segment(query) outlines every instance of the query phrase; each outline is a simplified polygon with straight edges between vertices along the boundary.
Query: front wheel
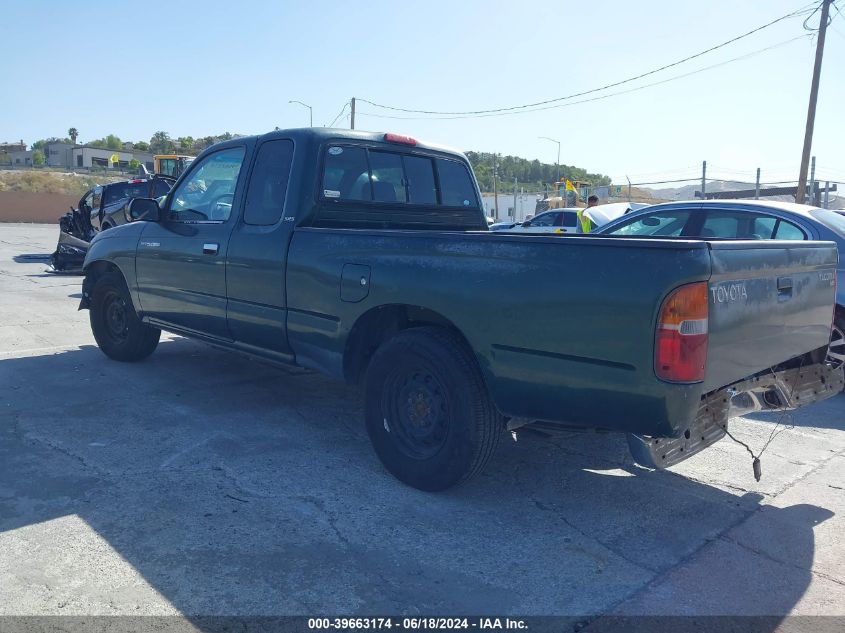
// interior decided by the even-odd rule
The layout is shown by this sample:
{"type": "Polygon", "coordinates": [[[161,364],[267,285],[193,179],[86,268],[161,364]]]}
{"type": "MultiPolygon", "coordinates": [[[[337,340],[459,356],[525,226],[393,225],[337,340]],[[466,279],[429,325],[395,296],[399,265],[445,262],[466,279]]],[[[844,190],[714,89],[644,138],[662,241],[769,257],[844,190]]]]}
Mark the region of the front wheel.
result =
{"type": "Polygon", "coordinates": [[[365,383],[365,404],[366,426],[376,453],[388,471],[404,483],[424,491],[440,491],[465,481],[481,471],[494,452],[504,429],[503,419],[492,404],[475,358],[459,336],[446,328],[422,327],[403,331],[387,341],[376,352],[368,368],[365,383]]]}
{"type": "Polygon", "coordinates": [[[161,331],[143,323],[137,315],[123,277],[119,273],[111,272],[103,275],[98,279],[93,289],[90,310],[90,323],[92,331],[99,347],[109,358],[126,362],[139,361],[149,356],[156,348],[160,337],[161,331]]]}

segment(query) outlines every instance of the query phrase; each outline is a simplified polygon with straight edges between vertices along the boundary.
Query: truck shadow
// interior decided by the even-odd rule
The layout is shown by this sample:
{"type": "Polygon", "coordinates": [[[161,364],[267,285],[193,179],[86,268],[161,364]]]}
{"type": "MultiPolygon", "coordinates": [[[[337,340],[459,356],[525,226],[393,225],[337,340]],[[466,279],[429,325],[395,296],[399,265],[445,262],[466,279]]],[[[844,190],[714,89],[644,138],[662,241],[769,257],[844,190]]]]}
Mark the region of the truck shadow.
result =
{"type": "Polygon", "coordinates": [[[312,373],[280,370],[178,338],[164,342],[148,361],[131,365],[110,362],[93,346],[54,355],[0,360],[0,528],[0,538],[31,539],[30,546],[10,553],[0,572],[12,580],[8,603],[42,613],[134,613],[140,602],[146,614],[177,612],[189,616],[258,616],[292,614],[559,614],[578,622],[608,612],[683,615],[710,613],[783,615],[789,612],[809,588],[815,548],[814,528],[833,512],[807,503],[783,508],[763,504],[756,493],[734,494],[667,472],[650,472],[632,466],[622,437],[572,433],[554,437],[520,434],[517,442],[506,441],[484,474],[463,487],[434,496],[402,486],[383,470],[368,444],[358,391],[312,373]],[[745,589],[736,582],[729,600],[718,601],[719,584],[701,601],[645,601],[643,587],[671,576],[679,563],[711,556],[726,551],[715,563],[718,578],[751,577],[745,589]],[[89,578],[82,590],[72,577],[88,566],[108,569],[127,565],[141,575],[146,593],[120,575],[89,578]],[[743,543],[733,530],[763,510],[782,533],[764,527],[753,543],[743,543]],[[51,591],[40,603],[26,602],[36,578],[54,566],[59,556],[66,571],[51,579],[51,591]],[[86,525],[71,548],[61,533],[72,516],[86,525]],[[111,555],[89,544],[102,537],[118,556],[111,555]],[[790,545],[768,552],[782,536],[790,545]],[[755,546],[767,555],[750,555],[755,546]]]}

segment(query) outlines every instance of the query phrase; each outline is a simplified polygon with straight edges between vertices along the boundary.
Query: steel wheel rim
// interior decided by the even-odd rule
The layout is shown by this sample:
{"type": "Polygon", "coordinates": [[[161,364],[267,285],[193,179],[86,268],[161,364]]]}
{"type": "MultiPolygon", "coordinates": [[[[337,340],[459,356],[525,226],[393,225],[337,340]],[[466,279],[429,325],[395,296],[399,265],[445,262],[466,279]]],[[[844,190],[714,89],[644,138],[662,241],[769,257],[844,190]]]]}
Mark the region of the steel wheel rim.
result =
{"type": "Polygon", "coordinates": [[[449,432],[449,404],[446,392],[439,380],[426,370],[401,371],[387,381],[382,398],[382,407],[385,429],[392,437],[397,448],[406,456],[416,460],[425,460],[434,457],[445,445],[449,432]]]}
{"type": "Polygon", "coordinates": [[[845,363],[845,332],[837,326],[834,325],[831,332],[831,337],[827,355],[828,360],[836,367],[838,367],[845,363]]]}
{"type": "Polygon", "coordinates": [[[122,343],[128,338],[129,328],[129,322],[127,304],[124,298],[114,291],[107,293],[104,302],[104,312],[103,316],[106,334],[114,343],[122,343]]]}

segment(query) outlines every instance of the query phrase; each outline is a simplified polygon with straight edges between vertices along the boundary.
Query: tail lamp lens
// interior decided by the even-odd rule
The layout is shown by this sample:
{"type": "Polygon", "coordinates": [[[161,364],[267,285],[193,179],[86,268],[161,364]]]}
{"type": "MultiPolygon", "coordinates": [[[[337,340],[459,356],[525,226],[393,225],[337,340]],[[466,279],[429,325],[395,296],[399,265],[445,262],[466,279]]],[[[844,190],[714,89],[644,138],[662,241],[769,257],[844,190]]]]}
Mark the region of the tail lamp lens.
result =
{"type": "Polygon", "coordinates": [[[655,354],[654,367],[657,377],[664,381],[684,383],[698,382],[704,380],[707,356],[708,332],[708,288],[706,282],[698,282],[678,287],[663,301],[658,318],[655,341],[655,354]]]}

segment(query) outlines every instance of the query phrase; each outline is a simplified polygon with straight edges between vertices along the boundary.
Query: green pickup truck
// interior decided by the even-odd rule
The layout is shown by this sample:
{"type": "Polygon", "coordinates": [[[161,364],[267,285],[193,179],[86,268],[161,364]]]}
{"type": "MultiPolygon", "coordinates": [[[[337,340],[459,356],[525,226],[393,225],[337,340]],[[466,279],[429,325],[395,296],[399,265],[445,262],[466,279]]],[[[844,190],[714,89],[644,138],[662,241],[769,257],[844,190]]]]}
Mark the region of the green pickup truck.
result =
{"type": "Polygon", "coordinates": [[[488,231],[472,169],[461,153],[404,136],[329,129],[301,129],[231,140],[211,147],[193,162],[161,205],[151,199],[135,199],[127,211],[130,222],[96,236],[85,259],[82,307],[90,310],[90,325],[100,349],[113,360],[138,361],[153,353],[163,329],[274,362],[310,368],[364,387],[366,427],[384,467],[405,483],[424,490],[443,490],[480,472],[505,432],[530,424],[625,432],[636,462],[655,469],[670,466],[724,437],[730,416],[742,411],[791,408],[831,396],[842,390],[843,372],[824,363],[833,314],[837,253],[834,243],[733,241],[502,234],[488,231]]]}

